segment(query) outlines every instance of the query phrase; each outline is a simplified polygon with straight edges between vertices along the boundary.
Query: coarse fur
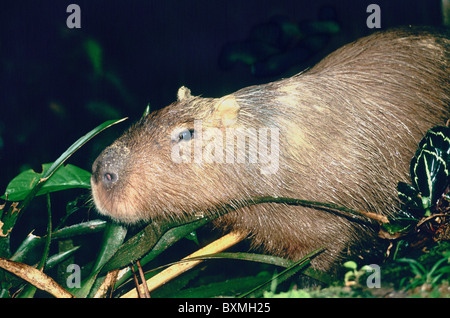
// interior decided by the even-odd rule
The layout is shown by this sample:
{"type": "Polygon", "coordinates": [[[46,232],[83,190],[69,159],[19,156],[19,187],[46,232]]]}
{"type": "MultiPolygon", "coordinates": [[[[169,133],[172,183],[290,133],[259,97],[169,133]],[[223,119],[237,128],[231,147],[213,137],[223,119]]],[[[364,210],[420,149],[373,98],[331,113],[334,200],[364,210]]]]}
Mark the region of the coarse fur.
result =
{"type": "MultiPolygon", "coordinates": [[[[93,165],[92,188],[94,201],[99,212],[121,222],[130,223],[179,219],[218,207],[262,196],[287,197],[340,204],[352,208],[390,216],[398,207],[396,186],[399,181],[409,182],[409,164],[418,143],[428,129],[447,122],[450,101],[449,67],[450,43],[448,32],[421,28],[402,28],[373,34],[340,48],[309,70],[293,77],[262,85],[245,88],[221,98],[194,97],[186,87],[179,90],[177,101],[165,108],[145,116],[102,153],[93,165]],[[201,134],[194,127],[194,120],[201,120],[204,134],[212,127],[225,134],[228,128],[249,128],[247,138],[251,139],[262,128],[275,127],[279,132],[279,163],[275,173],[262,174],[261,162],[251,163],[249,155],[251,144],[241,150],[247,161],[230,163],[208,160],[208,155],[197,161],[193,150],[184,163],[176,163],[171,155],[174,144],[185,150],[192,147],[201,134]],[[176,133],[185,129],[193,133],[193,138],[181,140],[176,133]]],[[[298,259],[317,248],[325,245],[326,251],[311,261],[315,268],[329,270],[342,258],[374,247],[377,235],[372,228],[337,214],[298,206],[267,203],[237,209],[215,221],[216,226],[228,230],[236,230],[249,235],[254,246],[261,247],[268,253],[298,259]]],[[[235,140],[223,140],[223,149],[236,150],[235,140]]],[[[219,148],[209,154],[214,157],[219,148]]],[[[205,143],[202,149],[212,145],[205,143]]]]}

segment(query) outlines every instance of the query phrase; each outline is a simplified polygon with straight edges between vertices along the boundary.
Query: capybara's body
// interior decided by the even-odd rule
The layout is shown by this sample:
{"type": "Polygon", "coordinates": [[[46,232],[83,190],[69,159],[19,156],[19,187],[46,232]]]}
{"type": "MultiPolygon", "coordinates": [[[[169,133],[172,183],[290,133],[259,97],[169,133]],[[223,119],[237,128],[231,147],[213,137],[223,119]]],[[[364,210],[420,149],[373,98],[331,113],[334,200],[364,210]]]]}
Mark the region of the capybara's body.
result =
{"type": "MultiPolygon", "coordinates": [[[[450,93],[449,70],[450,44],[449,35],[445,31],[435,32],[428,29],[406,28],[376,33],[340,48],[309,70],[293,77],[262,85],[245,88],[221,98],[207,98],[191,96],[190,91],[184,87],[179,90],[177,101],[163,109],[145,116],[102,153],[93,165],[92,187],[94,200],[99,211],[115,220],[127,223],[179,219],[185,216],[210,212],[215,208],[264,196],[295,198],[334,203],[355,209],[389,215],[398,207],[396,186],[399,181],[409,182],[409,164],[420,140],[429,128],[444,124],[449,116],[450,93]]],[[[376,235],[372,229],[347,217],[327,211],[274,203],[267,203],[240,208],[220,218],[215,224],[227,230],[237,230],[249,235],[254,245],[263,247],[266,252],[297,259],[322,246],[327,249],[311,261],[315,268],[326,270],[347,254],[371,247],[376,235]]]]}

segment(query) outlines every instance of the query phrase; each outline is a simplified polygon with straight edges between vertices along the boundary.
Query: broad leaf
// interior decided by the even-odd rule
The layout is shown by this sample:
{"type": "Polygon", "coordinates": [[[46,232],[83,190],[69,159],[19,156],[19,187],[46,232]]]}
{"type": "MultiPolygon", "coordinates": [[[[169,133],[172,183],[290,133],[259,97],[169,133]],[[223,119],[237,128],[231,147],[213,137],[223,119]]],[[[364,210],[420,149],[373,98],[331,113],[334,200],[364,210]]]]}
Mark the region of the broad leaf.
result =
{"type": "MultiPolygon", "coordinates": [[[[87,171],[70,164],[65,166],[61,166],[45,184],[41,188],[38,192],[37,196],[57,191],[75,188],[83,188],[87,189],[90,188],[90,178],[91,174],[87,171]]],[[[8,185],[4,195],[0,198],[12,201],[19,201],[24,200],[31,191],[52,165],[52,163],[43,164],[43,172],[38,173],[31,169],[25,171],[21,173],[11,181],[8,185]]]]}

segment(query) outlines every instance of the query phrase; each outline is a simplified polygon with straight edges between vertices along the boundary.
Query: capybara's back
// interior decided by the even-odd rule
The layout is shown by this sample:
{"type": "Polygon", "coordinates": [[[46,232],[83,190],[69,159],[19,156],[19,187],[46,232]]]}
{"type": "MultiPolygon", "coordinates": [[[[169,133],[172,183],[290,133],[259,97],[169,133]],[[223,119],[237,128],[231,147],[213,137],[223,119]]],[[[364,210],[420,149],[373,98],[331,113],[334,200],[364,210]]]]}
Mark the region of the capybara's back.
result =
{"type": "MultiPolygon", "coordinates": [[[[396,186],[399,181],[409,182],[409,164],[418,143],[428,129],[446,123],[450,101],[449,65],[450,47],[449,33],[422,28],[406,28],[376,33],[349,44],[331,54],[310,70],[296,76],[263,85],[248,87],[221,98],[207,98],[192,96],[187,88],[180,88],[177,101],[165,108],[144,117],[102,153],[93,165],[92,187],[94,199],[99,212],[126,223],[142,221],[175,219],[190,215],[213,212],[214,208],[246,201],[263,196],[286,197],[334,203],[355,209],[386,215],[393,213],[398,207],[396,186]]],[[[290,205],[266,203],[241,208],[222,217],[214,224],[227,230],[237,230],[249,235],[254,245],[262,247],[269,253],[297,259],[322,246],[327,249],[312,261],[313,267],[328,270],[338,260],[373,246],[376,235],[372,229],[350,218],[326,211],[290,205]]]]}

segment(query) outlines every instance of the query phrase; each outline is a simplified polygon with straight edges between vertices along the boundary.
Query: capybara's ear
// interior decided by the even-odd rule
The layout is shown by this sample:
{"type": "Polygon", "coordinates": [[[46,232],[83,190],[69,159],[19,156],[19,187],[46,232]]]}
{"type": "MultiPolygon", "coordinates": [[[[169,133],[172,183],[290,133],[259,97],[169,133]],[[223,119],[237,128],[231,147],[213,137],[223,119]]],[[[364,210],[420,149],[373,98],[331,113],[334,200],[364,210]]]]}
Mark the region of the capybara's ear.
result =
{"type": "Polygon", "coordinates": [[[213,110],[212,116],[213,120],[219,121],[223,127],[228,127],[234,125],[237,121],[240,109],[240,106],[233,95],[228,95],[223,97],[214,105],[213,110]]]}
{"type": "Polygon", "coordinates": [[[180,87],[177,93],[177,99],[178,101],[182,101],[188,99],[192,97],[190,89],[184,86],[180,87]]]}

